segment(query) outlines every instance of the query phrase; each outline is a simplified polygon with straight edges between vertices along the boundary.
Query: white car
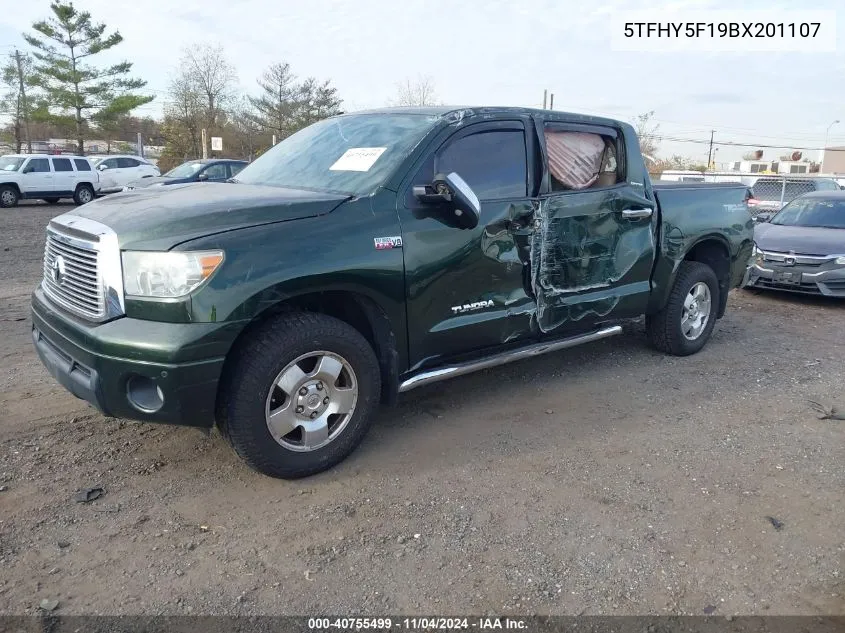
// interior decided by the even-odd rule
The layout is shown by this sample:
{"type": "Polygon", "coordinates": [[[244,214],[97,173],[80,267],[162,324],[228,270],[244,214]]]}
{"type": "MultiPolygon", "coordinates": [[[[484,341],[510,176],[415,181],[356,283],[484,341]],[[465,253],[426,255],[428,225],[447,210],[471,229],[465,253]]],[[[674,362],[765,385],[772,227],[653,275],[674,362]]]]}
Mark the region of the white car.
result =
{"type": "Polygon", "coordinates": [[[161,175],[157,167],[140,157],[131,155],[103,155],[90,157],[92,162],[99,173],[101,185],[101,194],[110,193],[120,191],[130,182],[150,177],[157,177],[161,175]]]}
{"type": "Polygon", "coordinates": [[[63,198],[72,198],[78,206],[92,201],[101,188],[98,174],[86,157],[76,156],[37,154],[13,154],[0,156],[0,208],[14,207],[20,199],[41,199],[53,205],[63,198]]]}

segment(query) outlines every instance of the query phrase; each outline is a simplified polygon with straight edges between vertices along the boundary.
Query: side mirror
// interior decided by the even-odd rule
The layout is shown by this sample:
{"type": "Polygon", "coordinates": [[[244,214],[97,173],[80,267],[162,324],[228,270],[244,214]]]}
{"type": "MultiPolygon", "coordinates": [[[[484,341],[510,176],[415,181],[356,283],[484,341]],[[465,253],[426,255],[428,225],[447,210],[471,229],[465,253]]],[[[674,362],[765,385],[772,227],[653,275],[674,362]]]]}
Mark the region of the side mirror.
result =
{"type": "Polygon", "coordinates": [[[32,173],[33,171],[33,169],[31,165],[27,165],[22,171],[22,173],[26,174],[27,173],[32,173]]]}
{"type": "Polygon", "coordinates": [[[102,163],[98,165],[97,168],[100,171],[104,171],[108,169],[108,165],[102,163]]]}
{"type": "Polygon", "coordinates": [[[773,216],[773,214],[767,212],[763,212],[754,217],[755,222],[760,223],[766,223],[770,221],[773,216]]]}
{"type": "Polygon", "coordinates": [[[209,179],[207,174],[203,173],[202,173],[197,176],[197,180],[200,181],[206,181],[209,179]]]}
{"type": "Polygon", "coordinates": [[[447,175],[437,173],[431,186],[414,186],[413,193],[423,204],[436,205],[446,205],[453,217],[448,220],[456,223],[459,228],[466,229],[475,228],[479,223],[481,210],[480,203],[476,195],[469,185],[456,172],[452,172],[447,175]]]}

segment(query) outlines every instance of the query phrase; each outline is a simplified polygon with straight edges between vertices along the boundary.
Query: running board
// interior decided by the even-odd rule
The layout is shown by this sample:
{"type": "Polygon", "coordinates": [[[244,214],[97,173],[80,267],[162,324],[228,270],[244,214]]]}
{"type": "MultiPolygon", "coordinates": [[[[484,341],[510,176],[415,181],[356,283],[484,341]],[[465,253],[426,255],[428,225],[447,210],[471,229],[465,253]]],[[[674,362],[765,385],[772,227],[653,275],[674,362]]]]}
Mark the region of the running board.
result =
{"type": "Polygon", "coordinates": [[[534,344],[501,353],[475,361],[443,367],[420,373],[402,382],[399,386],[399,392],[403,393],[422,386],[489,368],[560,350],[576,346],[620,334],[622,330],[621,326],[617,325],[585,334],[559,340],[534,344]]]}

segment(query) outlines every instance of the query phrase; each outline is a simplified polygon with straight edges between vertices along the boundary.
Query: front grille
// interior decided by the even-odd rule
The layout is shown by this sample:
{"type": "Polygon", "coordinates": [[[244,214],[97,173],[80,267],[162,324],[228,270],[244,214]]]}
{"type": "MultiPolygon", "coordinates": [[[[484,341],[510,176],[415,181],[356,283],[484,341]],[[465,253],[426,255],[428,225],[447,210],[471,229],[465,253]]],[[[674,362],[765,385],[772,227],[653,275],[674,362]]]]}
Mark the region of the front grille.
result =
{"type": "Polygon", "coordinates": [[[45,291],[55,302],[69,310],[89,319],[99,319],[105,315],[103,292],[98,262],[98,252],[93,245],[86,245],[84,241],[64,235],[48,227],[45,250],[43,287],[45,291]]]}
{"type": "Polygon", "coordinates": [[[770,251],[764,251],[761,253],[763,262],[777,264],[788,264],[810,267],[818,267],[830,260],[831,256],[821,256],[807,255],[770,251]]]}

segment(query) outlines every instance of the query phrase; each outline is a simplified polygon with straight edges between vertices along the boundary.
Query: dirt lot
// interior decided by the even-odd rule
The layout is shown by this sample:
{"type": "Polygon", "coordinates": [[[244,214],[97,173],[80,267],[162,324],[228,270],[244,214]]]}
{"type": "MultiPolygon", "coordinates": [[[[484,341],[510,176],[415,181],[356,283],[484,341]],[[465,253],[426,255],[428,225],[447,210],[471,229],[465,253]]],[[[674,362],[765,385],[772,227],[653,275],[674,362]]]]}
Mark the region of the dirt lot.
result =
{"type": "Polygon", "coordinates": [[[419,613],[662,614],[845,614],[845,421],[819,418],[807,399],[845,408],[845,304],[736,291],[706,350],[690,359],[670,358],[648,349],[639,324],[623,337],[455,380],[405,396],[397,408],[384,411],[358,452],[333,471],[297,483],[272,480],[249,471],[216,433],[107,420],[57,386],[42,368],[31,349],[28,301],[40,275],[44,225],[51,216],[68,209],[38,205],[0,212],[0,562],[0,614],[36,613],[41,599],[56,599],[60,614],[414,614],[419,613]],[[90,504],[73,502],[77,489],[101,485],[107,494],[90,504]]]}

